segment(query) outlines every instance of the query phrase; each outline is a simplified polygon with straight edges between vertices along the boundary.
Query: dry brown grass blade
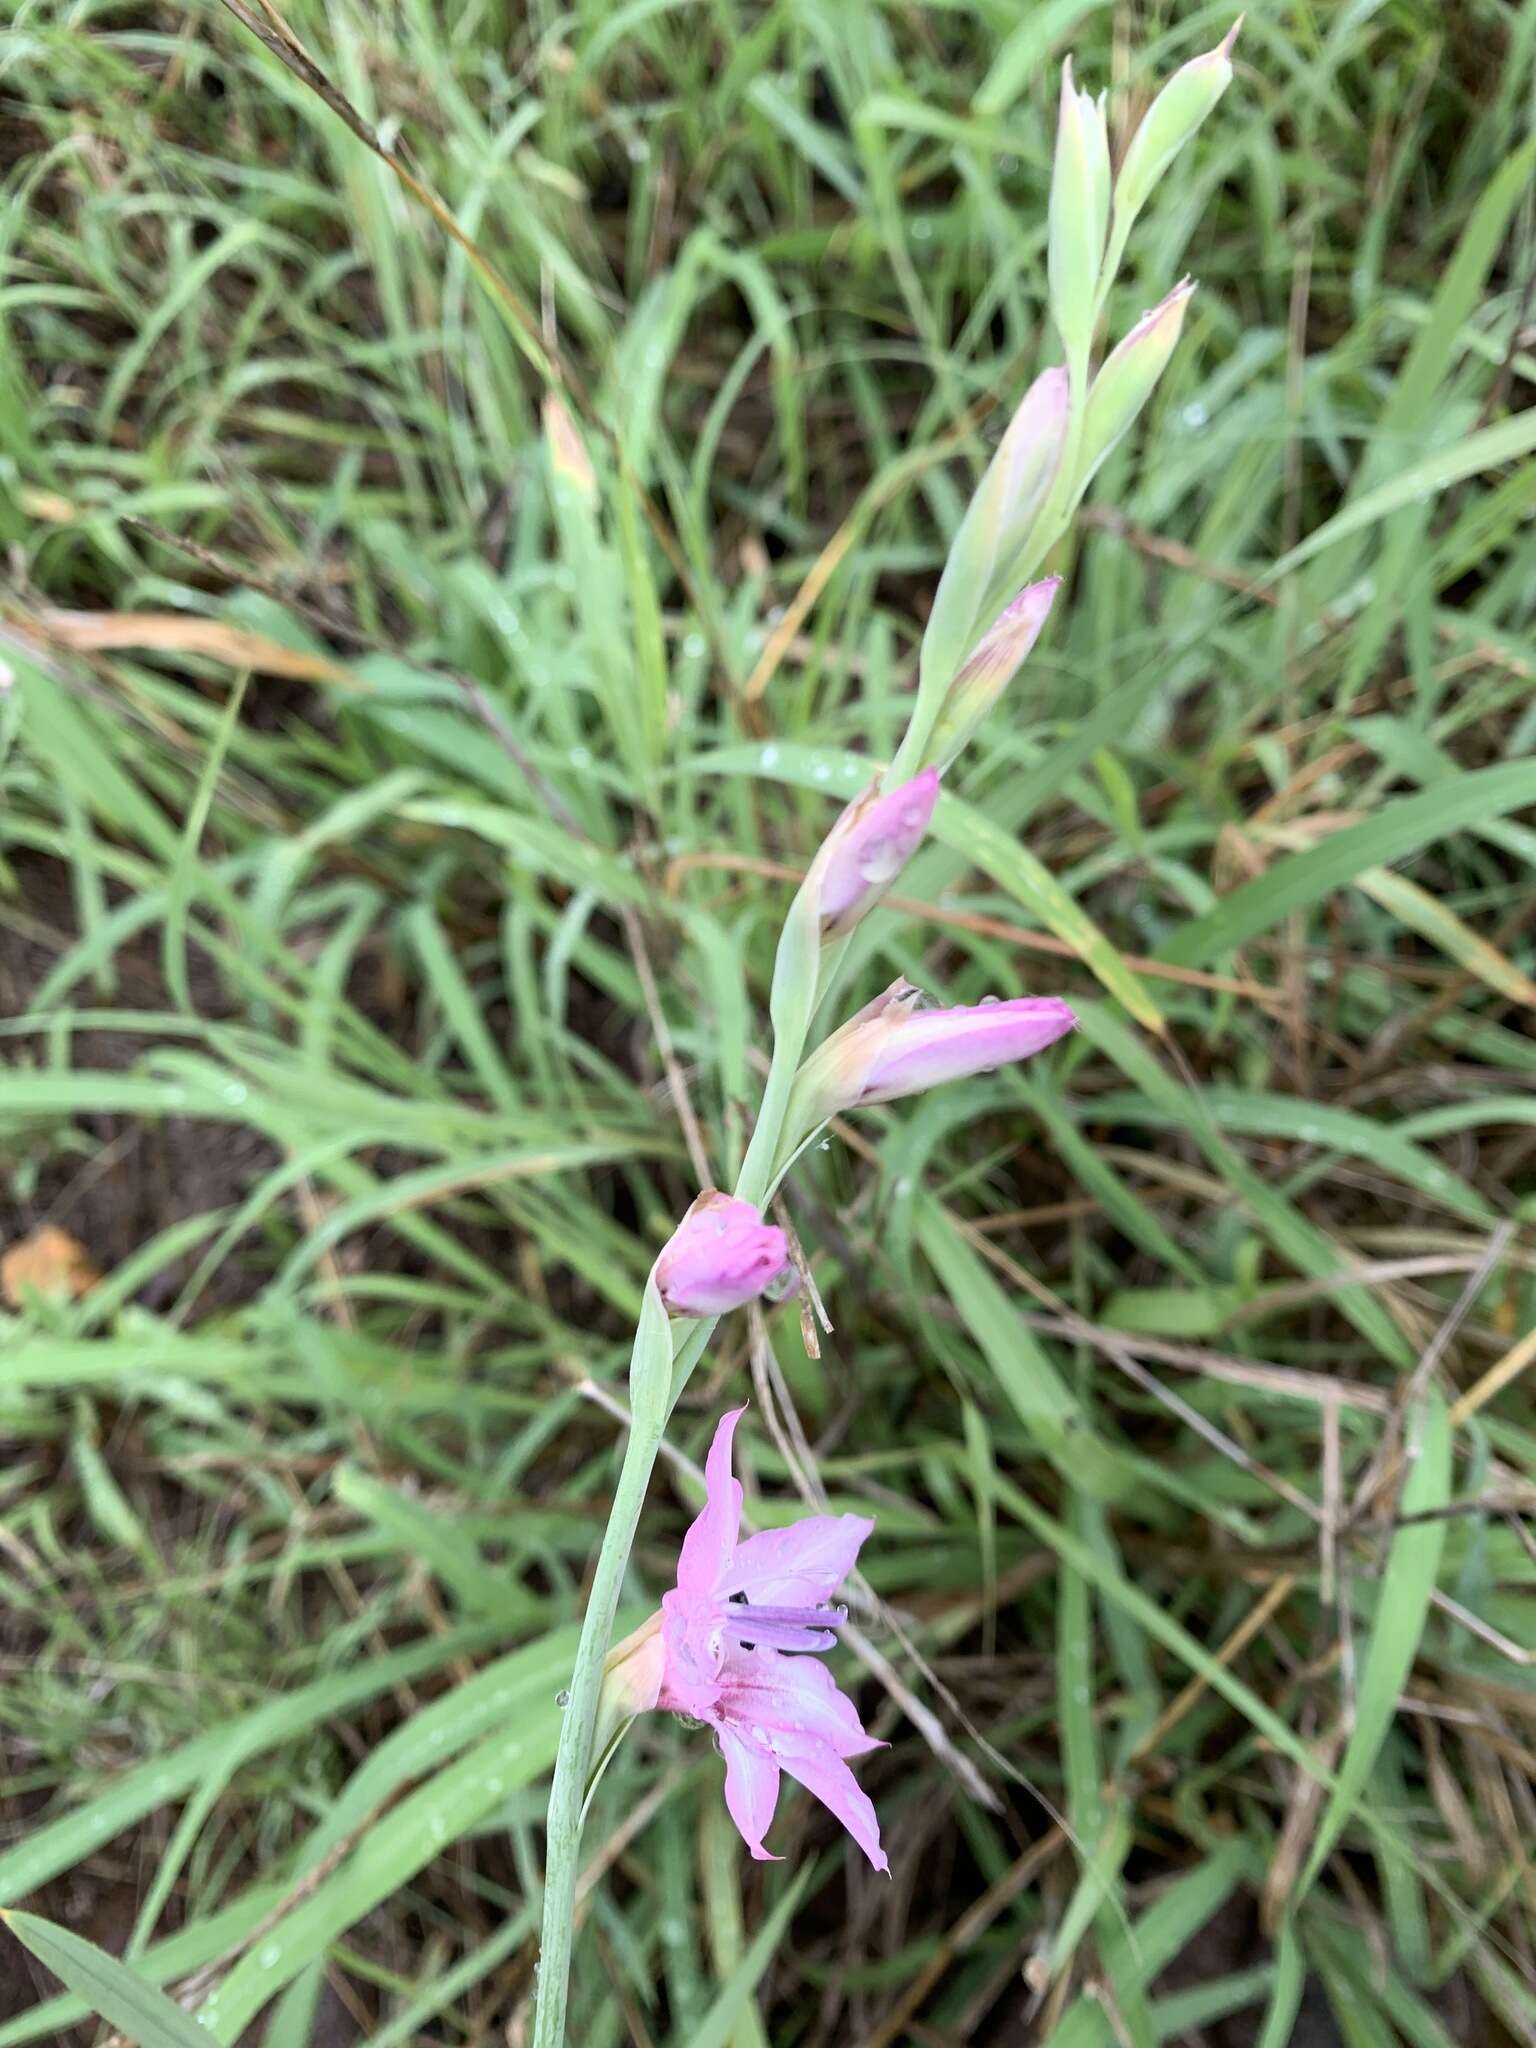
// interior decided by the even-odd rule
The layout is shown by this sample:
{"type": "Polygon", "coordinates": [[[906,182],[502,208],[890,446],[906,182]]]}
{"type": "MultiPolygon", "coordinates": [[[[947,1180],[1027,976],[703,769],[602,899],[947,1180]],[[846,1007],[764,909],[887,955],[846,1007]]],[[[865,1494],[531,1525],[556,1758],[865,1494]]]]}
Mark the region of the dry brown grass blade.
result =
{"type": "MultiPolygon", "coordinates": [[[[1300,1574],[1287,1573],[1273,1581],[1256,1603],[1230,1633],[1214,1654],[1215,1662],[1224,1667],[1230,1664],[1301,1584],[1300,1574]]],[[[1196,1674],[1181,1689],[1138,1743],[1129,1761],[1136,1762],[1153,1754],[1176,1724],[1192,1709],[1207,1689],[1208,1679],[1202,1674],[1196,1674]]]]}
{"type": "Polygon", "coordinates": [[[1536,1359],[1536,1329],[1526,1334],[1453,1403],[1450,1413],[1452,1427],[1459,1427],[1507,1386],[1524,1373],[1536,1359]]]}
{"type": "Polygon", "coordinates": [[[377,133],[306,51],[271,0],[259,0],[262,19],[240,0],[222,0],[222,4],[271,54],[322,100],[360,142],[379,158],[465,256],[480,282],[506,312],[516,341],[547,388],[566,392],[612,448],[620,469],[700,622],[719,645],[719,619],[692,575],[676,535],[650,495],[635,476],[612,427],[597,416],[586,383],[552,338],[546,336],[529,305],[457,220],[446,204],[377,133]]]}
{"type": "Polygon", "coordinates": [[[1294,1772],[1291,1796],[1261,1896],[1260,1919],[1267,1938],[1273,1940],[1285,1919],[1314,1831],[1315,1825],[1347,1727],[1342,1717],[1321,1740],[1312,1745],[1315,1769],[1294,1772]]]}
{"type": "Polygon", "coordinates": [[[27,618],[14,613],[7,614],[10,625],[53,645],[85,654],[127,649],[159,654],[197,654],[233,667],[291,679],[321,683],[356,694],[366,694],[370,685],[328,657],[293,649],[263,634],[216,620],[178,613],[81,612],[44,609],[27,618]]]}
{"type": "MultiPolygon", "coordinates": [[[[1068,942],[985,914],[967,912],[890,893],[883,898],[884,907],[903,916],[951,929],[995,938],[1057,958],[1076,959],[1081,956],[1068,942]]],[[[1227,993],[1279,1008],[1285,1001],[1284,993],[1255,981],[1171,965],[1147,957],[1121,953],[1124,964],[1145,976],[1220,993],[1227,993]]],[[[761,857],[724,852],[704,852],[679,856],[667,863],[665,887],[674,894],[679,877],[691,870],[703,869],[743,873],[799,884],[805,877],[805,867],[761,857]]]]}
{"type": "Polygon", "coordinates": [[[532,310],[460,226],[444,203],[384,141],[312,58],[270,0],[260,0],[260,17],[240,0],[222,0],[227,10],[339,118],[354,136],[379,158],[430,214],[439,227],[459,246],[483,283],[508,311],[521,347],[546,382],[565,382],[575,391],[581,389],[568,368],[548,351],[532,310]]]}
{"type": "Polygon", "coordinates": [[[1038,1840],[945,1932],[932,1956],[864,2043],[864,2048],[889,2048],[904,2036],[910,2021],[957,1959],[969,1953],[977,1940],[1069,1840],[1067,1831],[1057,1824],[1038,1840]]]}

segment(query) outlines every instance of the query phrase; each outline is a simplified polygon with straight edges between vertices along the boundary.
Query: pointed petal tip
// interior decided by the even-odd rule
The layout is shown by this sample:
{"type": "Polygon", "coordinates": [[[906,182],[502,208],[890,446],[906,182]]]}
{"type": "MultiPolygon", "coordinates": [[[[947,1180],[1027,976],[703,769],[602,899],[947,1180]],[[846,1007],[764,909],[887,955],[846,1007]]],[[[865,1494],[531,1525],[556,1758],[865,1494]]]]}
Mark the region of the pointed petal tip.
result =
{"type": "Polygon", "coordinates": [[[1245,17],[1241,12],[1236,18],[1218,47],[1220,56],[1229,61],[1245,17]]]}

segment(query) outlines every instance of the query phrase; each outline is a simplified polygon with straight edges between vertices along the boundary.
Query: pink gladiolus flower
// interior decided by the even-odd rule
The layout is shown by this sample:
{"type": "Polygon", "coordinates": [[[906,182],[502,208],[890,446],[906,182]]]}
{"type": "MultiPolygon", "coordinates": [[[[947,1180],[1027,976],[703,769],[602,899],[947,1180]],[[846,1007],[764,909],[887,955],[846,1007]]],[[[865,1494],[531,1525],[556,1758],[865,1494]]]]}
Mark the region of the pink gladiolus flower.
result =
{"type": "Polygon", "coordinates": [[[826,841],[819,907],[823,921],[830,925],[846,917],[872,894],[881,891],[898,875],[926,832],[939,796],[939,773],[930,767],[909,782],[882,794],[866,794],[847,807],[826,841]]]}
{"type": "Polygon", "coordinates": [[[756,1206],[712,1189],[698,1196],[655,1262],[655,1279],[665,1306],[671,1314],[699,1317],[721,1314],[754,1300],[785,1278],[790,1266],[787,1239],[783,1229],[765,1224],[756,1206]]]}
{"type": "Polygon", "coordinates": [[[921,992],[901,979],[831,1036],[802,1068],[787,1122],[797,1142],[829,1117],[849,1108],[894,1100],[952,1080],[990,1071],[1041,1051],[1076,1026],[1076,1018],[1068,1003],[1056,998],[993,999],[974,1006],[920,1009],[921,992]]]}
{"type": "Polygon", "coordinates": [[[726,1807],[755,1860],[777,1860],[763,1846],[785,1770],[833,1812],[878,1871],[888,1870],[873,1804],[855,1780],[846,1760],[883,1746],[864,1732],[854,1705],[811,1654],[831,1648],[847,1611],[827,1603],[852,1566],[874,1522],[856,1515],[815,1516],[738,1541],[743,1495],[731,1469],[732,1440],[742,1407],[721,1418],[706,1463],[707,1502],[683,1539],[675,1588],[663,1596],[660,1625],[663,1661],[655,1705],[710,1725],[724,1754],[726,1807]]]}

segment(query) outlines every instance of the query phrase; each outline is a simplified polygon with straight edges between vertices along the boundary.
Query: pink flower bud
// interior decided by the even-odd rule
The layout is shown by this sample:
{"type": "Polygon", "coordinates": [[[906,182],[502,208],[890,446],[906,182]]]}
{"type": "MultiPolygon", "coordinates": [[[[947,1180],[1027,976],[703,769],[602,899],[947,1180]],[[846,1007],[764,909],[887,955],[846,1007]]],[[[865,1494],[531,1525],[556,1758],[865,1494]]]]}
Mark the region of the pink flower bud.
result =
{"type": "Polygon", "coordinates": [[[764,1223],[755,1205],[709,1189],[696,1199],[655,1262],[655,1279],[665,1307],[672,1314],[695,1317],[718,1315],[750,1302],[785,1277],[790,1267],[785,1231],[764,1223]]]}
{"type": "Polygon", "coordinates": [[[962,751],[1031,650],[1045,624],[1060,585],[1061,577],[1053,576],[1026,586],[993,622],[958,673],[946,697],[927,750],[941,772],[962,751]]]}
{"type": "Polygon", "coordinates": [[[787,1122],[797,1144],[829,1117],[846,1109],[893,1100],[1029,1057],[1073,1029],[1077,1020],[1068,1003],[1056,998],[990,1000],[974,1006],[920,1010],[921,992],[900,979],[824,1043],[801,1070],[787,1122]]]}
{"type": "Polygon", "coordinates": [[[825,843],[819,904],[820,914],[826,925],[848,920],[852,912],[865,909],[899,873],[926,833],[939,795],[939,773],[930,767],[911,781],[883,794],[866,792],[843,812],[825,843]]]}
{"type": "Polygon", "coordinates": [[[1070,374],[1063,364],[1043,370],[1025,392],[1000,442],[997,455],[1000,471],[999,511],[1002,530],[1007,539],[1017,545],[1022,514],[1035,509],[1029,501],[1038,499],[1054,476],[1065,436],[1070,400],[1070,374]]]}

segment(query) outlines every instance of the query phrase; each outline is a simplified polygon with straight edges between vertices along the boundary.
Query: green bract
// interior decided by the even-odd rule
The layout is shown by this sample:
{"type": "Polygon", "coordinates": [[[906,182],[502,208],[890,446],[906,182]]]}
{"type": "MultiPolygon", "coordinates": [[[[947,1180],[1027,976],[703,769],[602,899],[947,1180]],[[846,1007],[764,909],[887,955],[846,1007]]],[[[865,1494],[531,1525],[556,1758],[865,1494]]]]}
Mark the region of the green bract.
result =
{"type": "Polygon", "coordinates": [[[1051,310],[1072,366],[1086,360],[1092,337],[1099,277],[1104,255],[1110,204],[1110,164],[1103,102],[1073,87],[1070,59],[1064,66],[1048,225],[1048,264],[1051,310]]]}
{"type": "Polygon", "coordinates": [[[1230,55],[1240,24],[1239,18],[1220,45],[1182,67],[1155,98],[1127,146],[1114,190],[1114,223],[1117,249],[1166,170],[1220,99],[1232,77],[1230,55]]]}
{"type": "Polygon", "coordinates": [[[1137,417],[1163,371],[1177,342],[1194,284],[1188,279],[1143,316],[1105,361],[1089,393],[1080,452],[1079,489],[1085,486],[1137,417]]]}

